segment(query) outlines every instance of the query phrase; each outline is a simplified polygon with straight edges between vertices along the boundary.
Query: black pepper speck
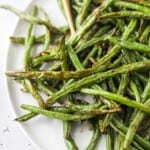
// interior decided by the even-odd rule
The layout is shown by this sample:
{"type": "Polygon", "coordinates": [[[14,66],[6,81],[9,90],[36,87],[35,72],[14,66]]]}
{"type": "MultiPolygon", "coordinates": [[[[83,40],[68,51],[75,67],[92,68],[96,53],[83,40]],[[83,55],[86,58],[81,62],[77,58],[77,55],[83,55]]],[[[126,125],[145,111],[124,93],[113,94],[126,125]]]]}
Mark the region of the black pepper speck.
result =
{"type": "Polygon", "coordinates": [[[7,126],[3,131],[3,133],[9,132],[9,128],[7,126]]]}

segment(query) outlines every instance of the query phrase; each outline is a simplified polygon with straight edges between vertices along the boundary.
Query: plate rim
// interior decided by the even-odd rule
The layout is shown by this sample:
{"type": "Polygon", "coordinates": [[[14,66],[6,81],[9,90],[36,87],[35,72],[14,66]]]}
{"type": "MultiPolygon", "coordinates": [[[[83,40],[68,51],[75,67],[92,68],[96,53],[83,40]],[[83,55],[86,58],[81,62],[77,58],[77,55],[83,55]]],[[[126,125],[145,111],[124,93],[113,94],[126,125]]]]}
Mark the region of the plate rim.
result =
{"type": "MultiPolygon", "coordinates": [[[[11,112],[12,110],[12,115],[13,117],[17,117],[17,113],[16,112],[12,101],[11,98],[9,86],[9,79],[6,75],[5,77],[5,83],[7,96],[8,98],[8,102],[10,106],[11,112]]],[[[35,149],[40,150],[40,148],[34,141],[29,134],[25,128],[21,123],[17,123],[17,125],[22,133],[23,133],[26,139],[32,144],[35,149]]],[[[5,71],[9,70],[8,69],[8,65],[9,65],[8,61],[8,57],[10,52],[10,49],[12,44],[10,40],[9,41],[8,46],[6,54],[5,65],[5,71]]],[[[21,21],[21,20],[19,17],[18,19],[13,30],[12,35],[14,35],[16,33],[17,29],[17,27],[21,21]]],[[[30,1],[24,9],[23,11],[25,12],[29,9],[30,5],[32,5],[36,2],[33,0],[31,1],[30,1]]]]}

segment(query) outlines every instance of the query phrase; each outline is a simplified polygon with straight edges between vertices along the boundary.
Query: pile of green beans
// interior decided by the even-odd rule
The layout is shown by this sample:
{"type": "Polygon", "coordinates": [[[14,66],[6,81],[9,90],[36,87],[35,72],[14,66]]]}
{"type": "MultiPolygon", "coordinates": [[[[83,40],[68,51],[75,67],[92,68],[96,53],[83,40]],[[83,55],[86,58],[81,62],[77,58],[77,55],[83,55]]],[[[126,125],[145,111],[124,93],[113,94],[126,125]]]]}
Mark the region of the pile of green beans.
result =
{"type": "MultiPolygon", "coordinates": [[[[73,17],[75,30],[75,34],[71,36],[68,26],[58,28],[52,25],[48,16],[44,10],[35,6],[32,10],[31,14],[27,14],[9,6],[1,5],[0,8],[6,9],[14,13],[29,23],[26,37],[10,37],[11,42],[18,44],[23,44],[25,52],[22,71],[7,71],[5,75],[12,77],[23,85],[23,90],[31,94],[37,102],[38,106],[24,104],[20,107],[28,111],[28,113],[17,118],[16,121],[23,122],[35,117],[39,115],[43,115],[52,118],[59,119],[63,121],[64,140],[68,150],[75,150],[79,149],[71,135],[72,126],[75,121],[88,121],[93,127],[93,135],[89,144],[87,144],[86,150],[92,150],[96,149],[97,144],[100,139],[102,134],[106,134],[106,144],[107,150],[150,150],[150,2],[145,0],[70,0],[70,5],[73,17]],[[46,27],[45,34],[38,37],[32,34],[32,29],[38,24],[46,27]],[[33,55],[32,51],[32,47],[39,44],[43,44],[43,50],[39,53],[33,55]],[[37,14],[39,10],[46,16],[41,19],[37,14]],[[90,96],[91,102],[85,101],[84,96],[90,96]],[[43,98],[41,93],[44,93],[47,98],[43,98]],[[83,98],[78,98],[80,94],[83,98]],[[50,66],[44,64],[51,64],[50,66]]],[[[65,17],[63,5],[61,0],[57,1],[65,17]]]]}

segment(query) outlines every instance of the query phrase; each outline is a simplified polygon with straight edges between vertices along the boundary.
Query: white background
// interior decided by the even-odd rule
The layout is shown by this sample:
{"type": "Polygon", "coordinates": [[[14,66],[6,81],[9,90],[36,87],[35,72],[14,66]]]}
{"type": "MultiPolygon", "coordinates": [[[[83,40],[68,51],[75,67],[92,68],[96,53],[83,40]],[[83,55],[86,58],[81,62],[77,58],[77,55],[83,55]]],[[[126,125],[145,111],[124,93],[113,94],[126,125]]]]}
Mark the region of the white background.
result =
{"type": "MultiPolygon", "coordinates": [[[[18,123],[12,120],[15,118],[11,107],[9,102],[9,98],[7,92],[5,77],[5,71],[7,50],[9,45],[9,36],[11,36],[16,25],[18,20],[18,17],[17,17],[13,14],[7,11],[0,9],[0,150],[35,150],[35,149],[30,142],[25,136],[24,134],[18,125],[18,123]]],[[[24,0],[26,1],[20,0],[0,0],[0,4],[8,4],[20,9],[23,10],[25,9],[31,0],[24,0]]]]}

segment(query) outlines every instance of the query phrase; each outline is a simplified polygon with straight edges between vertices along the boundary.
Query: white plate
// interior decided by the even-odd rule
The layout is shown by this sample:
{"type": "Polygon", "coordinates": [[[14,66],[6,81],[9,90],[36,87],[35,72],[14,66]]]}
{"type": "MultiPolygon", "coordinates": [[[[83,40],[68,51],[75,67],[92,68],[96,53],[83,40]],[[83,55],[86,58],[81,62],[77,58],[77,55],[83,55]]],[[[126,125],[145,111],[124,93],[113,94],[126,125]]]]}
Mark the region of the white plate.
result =
{"type": "MultiPolygon", "coordinates": [[[[30,139],[34,144],[36,148],[36,149],[47,150],[66,150],[66,147],[64,143],[62,128],[62,122],[58,120],[54,119],[47,118],[43,116],[39,116],[24,123],[20,123],[23,130],[30,139]]],[[[20,115],[25,113],[25,111],[20,108],[21,103],[22,104],[31,104],[36,105],[36,103],[32,96],[26,93],[24,93],[20,90],[22,87],[20,84],[9,78],[7,81],[8,91],[10,98],[11,104],[15,113],[15,116],[20,116],[20,115]]],[[[65,19],[61,13],[61,12],[57,4],[57,0],[33,0],[29,6],[26,11],[32,10],[31,9],[33,5],[35,5],[39,6],[45,9],[48,13],[50,17],[52,24],[59,26],[65,25],[66,23],[65,19]]],[[[74,126],[73,130],[72,135],[75,140],[76,143],[79,148],[79,150],[85,150],[85,149],[89,142],[92,135],[92,131],[90,129],[89,131],[89,126],[85,123],[76,123],[74,126]]],[[[22,68],[22,63],[24,51],[24,47],[20,45],[14,44],[10,44],[9,51],[8,49],[7,64],[7,70],[17,70],[22,68]]],[[[22,36],[26,35],[27,29],[27,25],[24,21],[20,20],[17,25],[15,30],[13,36],[22,36]]],[[[105,141],[102,137],[98,145],[97,149],[101,149],[105,150],[105,141]]],[[[43,32],[45,28],[41,26],[38,26],[34,32],[39,35],[43,32]]]]}

